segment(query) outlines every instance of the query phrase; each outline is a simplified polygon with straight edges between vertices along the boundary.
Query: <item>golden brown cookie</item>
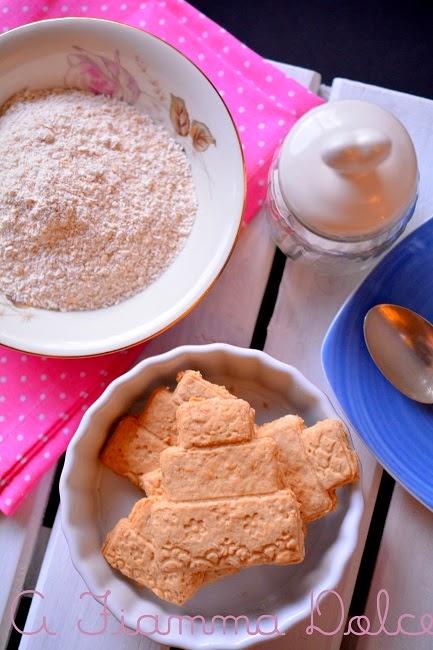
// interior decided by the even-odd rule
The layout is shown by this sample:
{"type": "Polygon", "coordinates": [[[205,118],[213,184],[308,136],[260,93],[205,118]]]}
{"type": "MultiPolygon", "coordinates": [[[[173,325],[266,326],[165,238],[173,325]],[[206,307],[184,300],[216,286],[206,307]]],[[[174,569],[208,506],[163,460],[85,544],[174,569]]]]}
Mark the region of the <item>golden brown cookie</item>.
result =
{"type": "Polygon", "coordinates": [[[229,398],[235,397],[224,387],[210,382],[204,379],[199,371],[189,370],[179,372],[176,378],[178,383],[174,393],[174,398],[178,405],[194,397],[206,399],[214,397],[229,398]]]}
{"type": "Polygon", "coordinates": [[[151,530],[155,546],[156,561],[162,572],[204,571],[243,567],[266,563],[285,564],[301,562],[304,557],[304,537],[298,503],[291,490],[282,490],[272,494],[193,502],[173,502],[162,499],[152,503],[151,530]]]}
{"type": "Polygon", "coordinates": [[[160,467],[156,469],[141,475],[139,479],[140,486],[145,492],[147,497],[159,496],[163,496],[162,477],[162,473],[160,467]]]}
{"type": "Polygon", "coordinates": [[[149,397],[143,410],[138,417],[139,424],[168,444],[177,444],[176,413],[177,405],[174,400],[173,394],[167,387],[159,387],[153,391],[149,397]]]}
{"type": "Polygon", "coordinates": [[[285,486],[291,488],[299,502],[302,518],[306,521],[313,521],[325,515],[335,506],[335,502],[320,481],[313,465],[310,461],[302,442],[302,432],[305,424],[300,417],[291,414],[257,427],[257,437],[262,438],[271,437],[277,445],[278,451],[278,458],[283,482],[285,486]]]}
{"type": "Polygon", "coordinates": [[[166,443],[143,427],[139,426],[138,419],[134,416],[125,416],[119,423],[113,433],[106,442],[100,454],[100,459],[103,464],[118,474],[126,477],[137,486],[141,487],[140,476],[159,467],[159,455],[167,447],[166,443]]]}
{"type": "Polygon", "coordinates": [[[178,432],[178,445],[186,448],[193,447],[205,447],[245,442],[250,441],[254,434],[254,425],[255,413],[247,401],[234,398],[230,399],[218,397],[214,397],[207,399],[201,399],[193,398],[179,406],[176,413],[176,421],[178,432]]]}
{"type": "Polygon", "coordinates": [[[313,465],[323,486],[328,489],[332,489],[353,481],[357,479],[359,475],[357,456],[349,444],[348,435],[342,422],[336,419],[326,419],[302,431],[302,440],[310,461],[313,465]]]}
{"type": "Polygon", "coordinates": [[[189,501],[270,493],[282,488],[277,457],[277,446],[272,438],[267,437],[242,444],[194,449],[184,449],[180,447],[169,447],[160,456],[163,490],[167,499],[175,501],[189,501]]]}

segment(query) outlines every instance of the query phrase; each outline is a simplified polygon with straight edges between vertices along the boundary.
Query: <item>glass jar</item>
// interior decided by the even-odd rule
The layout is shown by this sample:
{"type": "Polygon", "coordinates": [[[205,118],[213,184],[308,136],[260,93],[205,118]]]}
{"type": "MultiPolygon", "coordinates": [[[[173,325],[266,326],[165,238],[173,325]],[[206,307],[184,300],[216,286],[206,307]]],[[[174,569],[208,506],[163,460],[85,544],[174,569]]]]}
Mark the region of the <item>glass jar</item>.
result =
{"type": "Polygon", "coordinates": [[[400,236],[413,214],[417,200],[418,170],[414,146],[405,128],[391,113],[371,103],[352,100],[323,104],[306,114],[292,129],[275,155],[269,173],[267,201],[267,214],[271,235],[284,254],[294,260],[303,257],[312,261],[331,265],[342,261],[365,262],[381,254],[400,236]]]}

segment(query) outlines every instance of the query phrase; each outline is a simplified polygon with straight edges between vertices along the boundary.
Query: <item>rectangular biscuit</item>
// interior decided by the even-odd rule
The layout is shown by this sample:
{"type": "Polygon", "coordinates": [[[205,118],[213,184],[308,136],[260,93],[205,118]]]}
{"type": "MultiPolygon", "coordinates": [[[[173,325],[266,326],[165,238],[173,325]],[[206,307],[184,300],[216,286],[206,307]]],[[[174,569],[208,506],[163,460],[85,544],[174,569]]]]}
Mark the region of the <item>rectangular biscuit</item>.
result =
{"type": "Polygon", "coordinates": [[[162,473],[160,467],[144,474],[140,478],[140,486],[145,492],[148,497],[158,496],[162,496],[164,492],[162,484],[162,473]]]}
{"type": "Polygon", "coordinates": [[[162,572],[189,571],[193,572],[237,568],[266,563],[285,564],[301,562],[304,557],[304,541],[302,523],[296,498],[290,490],[280,490],[274,494],[192,502],[172,502],[159,499],[152,504],[151,530],[155,545],[155,558],[162,572]]]}
{"type": "Polygon", "coordinates": [[[323,486],[328,489],[332,489],[358,479],[358,464],[356,454],[350,446],[347,433],[342,422],[336,419],[327,419],[318,422],[313,426],[303,430],[301,437],[308,456],[323,486]]]}
{"type": "Polygon", "coordinates": [[[143,499],[139,502],[139,507],[142,511],[139,518],[143,527],[138,531],[132,524],[130,519],[121,519],[107,536],[102,547],[102,553],[109,564],[115,569],[141,586],[149,588],[159,597],[174,604],[181,605],[191,598],[204,581],[205,577],[204,573],[188,574],[184,572],[161,573],[156,565],[154,549],[149,533],[149,525],[145,526],[146,519],[148,525],[151,508],[151,499],[143,499]]]}
{"type": "Polygon", "coordinates": [[[179,372],[176,378],[178,383],[176,388],[173,393],[175,402],[179,404],[194,397],[206,399],[213,397],[230,398],[234,396],[224,387],[210,382],[204,379],[199,371],[189,370],[179,372]]]}
{"type": "Polygon", "coordinates": [[[193,398],[179,406],[176,413],[176,420],[178,432],[178,445],[186,448],[193,447],[205,447],[250,441],[254,434],[254,425],[255,413],[247,401],[235,398],[229,399],[218,397],[213,397],[208,399],[199,399],[193,398]]]}
{"type": "Polygon", "coordinates": [[[159,387],[153,391],[149,397],[143,410],[138,417],[139,424],[168,444],[176,444],[177,440],[176,419],[176,411],[177,405],[174,399],[173,394],[167,387],[159,387]]]}
{"type": "Polygon", "coordinates": [[[277,454],[277,446],[272,438],[265,438],[240,445],[228,445],[216,447],[186,450],[180,447],[170,447],[163,452],[160,457],[163,491],[167,498],[174,501],[189,501],[269,493],[277,491],[281,486],[277,454]]]}
{"type": "Polygon", "coordinates": [[[100,459],[103,464],[118,474],[127,477],[131,482],[141,488],[140,476],[159,467],[159,454],[167,447],[166,443],[144,428],[139,426],[138,419],[134,416],[127,416],[121,419],[115,430],[106,442],[100,454],[100,459]]]}
{"type": "Polygon", "coordinates": [[[285,487],[291,488],[299,502],[302,518],[306,521],[312,521],[323,516],[335,507],[335,502],[321,483],[313,466],[309,461],[301,439],[304,423],[299,416],[288,415],[258,427],[256,435],[260,438],[271,437],[277,445],[278,451],[278,458],[283,482],[285,487]]]}

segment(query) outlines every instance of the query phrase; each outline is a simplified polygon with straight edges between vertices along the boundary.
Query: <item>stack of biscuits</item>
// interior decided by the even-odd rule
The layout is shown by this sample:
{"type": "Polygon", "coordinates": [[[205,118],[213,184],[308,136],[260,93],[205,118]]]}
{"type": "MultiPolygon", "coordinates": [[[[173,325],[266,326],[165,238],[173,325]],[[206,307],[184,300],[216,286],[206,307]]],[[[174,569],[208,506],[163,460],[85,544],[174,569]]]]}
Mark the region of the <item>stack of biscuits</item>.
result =
{"type": "Polygon", "coordinates": [[[355,453],[350,447],[345,429],[339,420],[327,419],[307,428],[297,415],[289,415],[260,426],[255,425],[255,413],[249,403],[236,397],[225,388],[205,380],[198,371],[188,370],[178,374],[176,390],[160,387],[151,394],[142,414],[123,418],[105,444],[100,457],[103,464],[131,481],[147,494],[135,504],[128,517],[120,520],[104,541],[102,553],[111,566],[165,600],[180,605],[187,601],[204,584],[249,566],[261,564],[290,564],[304,560],[304,538],[308,523],[325,515],[336,507],[336,488],[357,479],[358,465],[355,453]]]}

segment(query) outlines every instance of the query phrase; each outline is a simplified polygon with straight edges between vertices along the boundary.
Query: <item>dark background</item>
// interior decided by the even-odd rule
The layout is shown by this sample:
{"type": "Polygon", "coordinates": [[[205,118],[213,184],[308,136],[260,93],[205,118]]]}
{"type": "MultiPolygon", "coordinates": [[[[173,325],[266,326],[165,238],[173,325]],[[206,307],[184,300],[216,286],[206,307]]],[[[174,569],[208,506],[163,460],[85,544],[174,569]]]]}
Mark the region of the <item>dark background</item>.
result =
{"type": "Polygon", "coordinates": [[[262,55],[266,57],[315,70],[321,73],[323,82],[330,85],[335,76],[344,77],[428,97],[433,97],[433,0],[427,1],[414,0],[405,2],[378,0],[239,0],[190,0],[192,4],[216,21],[262,55]]]}

